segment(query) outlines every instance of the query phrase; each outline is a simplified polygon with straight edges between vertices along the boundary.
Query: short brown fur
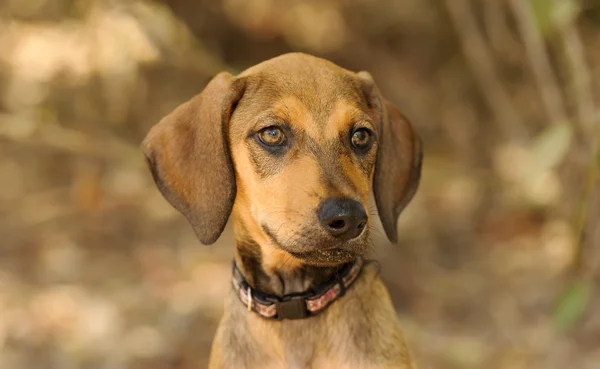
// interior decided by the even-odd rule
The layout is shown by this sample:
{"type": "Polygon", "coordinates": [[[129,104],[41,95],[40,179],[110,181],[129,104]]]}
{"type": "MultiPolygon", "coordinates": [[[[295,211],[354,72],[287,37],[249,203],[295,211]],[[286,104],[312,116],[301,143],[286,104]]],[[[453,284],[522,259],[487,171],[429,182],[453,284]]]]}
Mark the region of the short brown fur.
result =
{"type": "MultiPolygon", "coordinates": [[[[393,105],[383,98],[368,73],[348,71],[322,59],[293,52],[256,65],[235,77],[224,72],[215,77],[200,94],[178,108],[153,127],[142,145],[154,179],[166,199],[188,219],[201,242],[207,244],[215,242],[231,216],[236,239],[236,262],[251,288],[278,295],[307,291],[311,286],[328,281],[342,264],[362,256],[371,245],[368,226],[357,238],[343,241],[334,238],[319,225],[317,210],[325,199],[343,197],[357,201],[367,210],[372,189],[386,235],[394,243],[397,239],[396,221],[400,213],[414,195],[419,183],[421,162],[421,143],[410,124],[393,105]],[[288,141],[276,149],[264,146],[258,138],[260,130],[273,126],[280,127],[288,141]],[[372,132],[372,146],[360,152],[351,146],[351,136],[358,128],[372,132]]],[[[317,316],[300,320],[270,321],[246,310],[232,290],[226,302],[225,311],[214,342],[209,367],[213,369],[230,368],[415,368],[404,341],[396,315],[386,290],[372,266],[367,266],[357,281],[346,294],[317,316]]]]}

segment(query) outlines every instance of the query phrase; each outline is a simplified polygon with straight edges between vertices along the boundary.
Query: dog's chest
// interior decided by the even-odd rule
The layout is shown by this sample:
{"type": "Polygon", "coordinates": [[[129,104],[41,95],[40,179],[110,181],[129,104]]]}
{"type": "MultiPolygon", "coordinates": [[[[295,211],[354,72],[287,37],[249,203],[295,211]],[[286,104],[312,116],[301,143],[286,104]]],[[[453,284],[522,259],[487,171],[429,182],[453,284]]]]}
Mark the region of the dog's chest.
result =
{"type": "Polygon", "coordinates": [[[309,369],[341,369],[394,367],[403,369],[412,368],[410,355],[406,348],[395,312],[383,285],[374,275],[374,270],[366,269],[361,277],[353,287],[344,297],[336,301],[318,316],[297,320],[271,321],[250,312],[239,302],[239,298],[231,293],[221,332],[214,343],[221,348],[225,365],[214,368],[309,369]]]}
{"type": "Polygon", "coordinates": [[[236,342],[236,347],[231,347],[227,350],[233,362],[238,362],[232,368],[243,362],[248,368],[309,369],[334,369],[356,368],[355,363],[367,361],[361,349],[355,343],[360,339],[355,336],[362,331],[353,326],[344,324],[336,324],[332,327],[327,311],[323,314],[313,318],[298,320],[290,320],[279,322],[267,321],[261,318],[250,316],[250,324],[238,324],[235,333],[231,331],[232,336],[226,337],[227,342],[236,342]]]}
{"type": "Polygon", "coordinates": [[[285,321],[281,326],[280,335],[283,346],[284,367],[291,369],[352,369],[357,368],[357,363],[366,363],[358,367],[369,368],[367,357],[363,354],[368,354],[357,342],[361,341],[361,336],[364,331],[351,320],[345,321],[337,321],[337,324],[331,325],[332,318],[326,312],[322,315],[307,320],[293,321],[285,321]]]}

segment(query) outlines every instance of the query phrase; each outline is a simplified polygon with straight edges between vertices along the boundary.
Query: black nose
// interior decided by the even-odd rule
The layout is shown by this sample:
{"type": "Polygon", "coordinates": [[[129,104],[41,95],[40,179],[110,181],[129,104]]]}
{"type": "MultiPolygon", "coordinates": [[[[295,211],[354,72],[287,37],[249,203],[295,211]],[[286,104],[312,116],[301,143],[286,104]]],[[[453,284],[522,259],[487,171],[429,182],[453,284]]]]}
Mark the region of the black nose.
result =
{"type": "Polygon", "coordinates": [[[360,235],[365,227],[367,223],[368,218],[364,208],[360,203],[354,200],[346,198],[329,198],[321,203],[318,213],[319,220],[324,228],[333,236],[343,240],[350,240],[360,235]]]}

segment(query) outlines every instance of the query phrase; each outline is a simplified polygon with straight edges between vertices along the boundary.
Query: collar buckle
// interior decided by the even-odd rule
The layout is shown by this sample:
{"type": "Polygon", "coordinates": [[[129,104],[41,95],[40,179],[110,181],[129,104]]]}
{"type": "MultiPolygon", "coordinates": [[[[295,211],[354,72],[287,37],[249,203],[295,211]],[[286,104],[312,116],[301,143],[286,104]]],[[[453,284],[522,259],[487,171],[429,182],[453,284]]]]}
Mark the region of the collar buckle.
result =
{"type": "Polygon", "coordinates": [[[275,302],[276,305],[277,317],[278,320],[287,319],[293,320],[294,319],[302,319],[308,317],[308,311],[305,299],[302,297],[296,296],[298,297],[293,297],[280,301],[275,302]]]}

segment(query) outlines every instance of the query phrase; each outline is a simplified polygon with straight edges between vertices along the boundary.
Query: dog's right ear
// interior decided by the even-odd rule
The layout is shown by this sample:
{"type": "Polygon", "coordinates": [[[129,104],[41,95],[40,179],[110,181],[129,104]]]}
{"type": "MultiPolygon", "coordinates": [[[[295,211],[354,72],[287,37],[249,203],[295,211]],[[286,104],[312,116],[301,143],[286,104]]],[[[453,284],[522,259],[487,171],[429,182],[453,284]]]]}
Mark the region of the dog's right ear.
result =
{"type": "Polygon", "coordinates": [[[243,94],[244,88],[244,80],[235,80],[229,73],[223,72],[212,79],[201,93],[178,107],[152,128],[142,143],[142,148],[147,162],[157,186],[167,201],[187,218],[201,242],[208,245],[214,243],[223,231],[232,209],[236,193],[234,172],[227,142],[228,125],[231,114],[243,94]]]}

